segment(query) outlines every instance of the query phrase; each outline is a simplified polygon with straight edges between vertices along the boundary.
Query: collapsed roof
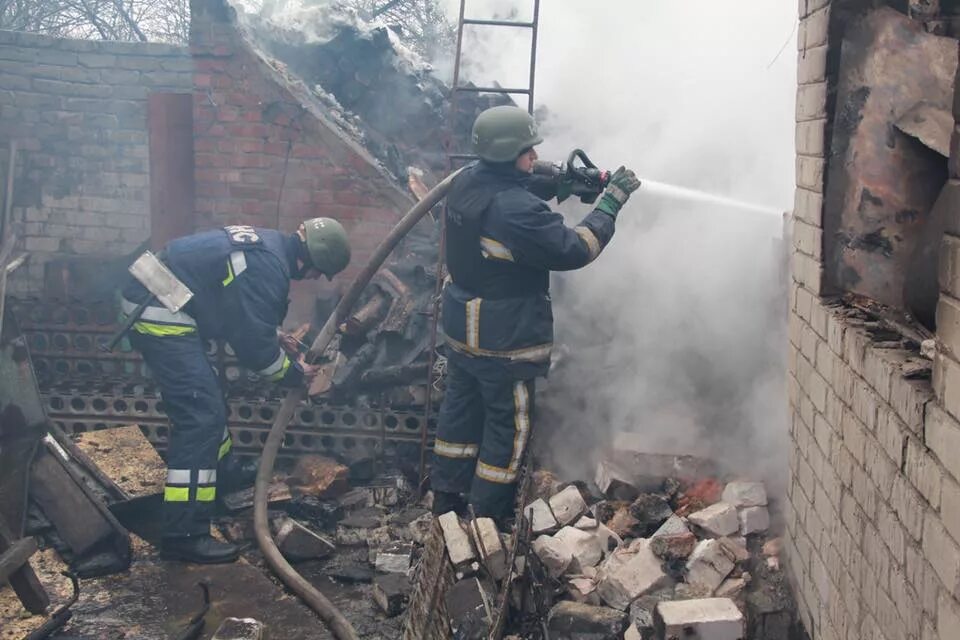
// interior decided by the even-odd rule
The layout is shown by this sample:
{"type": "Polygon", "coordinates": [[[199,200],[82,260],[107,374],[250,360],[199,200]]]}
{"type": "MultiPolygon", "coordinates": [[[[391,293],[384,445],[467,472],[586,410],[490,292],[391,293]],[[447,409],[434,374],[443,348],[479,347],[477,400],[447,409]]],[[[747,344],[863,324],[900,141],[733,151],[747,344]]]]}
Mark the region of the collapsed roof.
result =
{"type": "Polygon", "coordinates": [[[277,67],[302,79],[311,90],[326,114],[343,130],[363,145],[399,180],[405,183],[410,167],[417,167],[431,173],[444,173],[447,152],[462,151],[468,147],[470,127],[476,115],[488,107],[514,103],[506,94],[485,94],[465,93],[458,95],[456,119],[451,133],[449,110],[450,86],[439,77],[430,63],[404,44],[394,27],[378,21],[366,22],[350,11],[327,5],[298,7],[272,12],[265,10],[254,12],[236,6],[241,30],[252,46],[277,67]]]}

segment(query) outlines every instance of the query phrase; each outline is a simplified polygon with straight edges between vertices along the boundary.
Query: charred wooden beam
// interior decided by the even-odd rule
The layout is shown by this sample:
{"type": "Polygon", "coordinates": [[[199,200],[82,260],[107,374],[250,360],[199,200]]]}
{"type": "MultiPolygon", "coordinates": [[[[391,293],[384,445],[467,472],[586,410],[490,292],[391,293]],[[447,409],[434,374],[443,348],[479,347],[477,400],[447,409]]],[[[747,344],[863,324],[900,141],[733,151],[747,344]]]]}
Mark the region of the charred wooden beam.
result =
{"type": "Polygon", "coordinates": [[[333,388],[334,378],[338,370],[347,363],[347,358],[339,351],[333,355],[331,360],[321,365],[319,371],[309,387],[309,395],[312,397],[319,396],[327,393],[333,388]]]}
{"type": "Polygon", "coordinates": [[[426,362],[409,365],[393,366],[370,370],[363,373],[360,378],[360,384],[364,387],[387,387],[403,385],[410,385],[425,380],[428,366],[426,362]]]}
{"type": "Polygon", "coordinates": [[[354,312],[347,320],[344,324],[342,329],[343,333],[353,336],[364,334],[375,326],[383,317],[388,307],[389,301],[386,295],[378,291],[363,305],[354,312]]]}
{"type": "Polygon", "coordinates": [[[377,346],[371,343],[363,345],[343,366],[338,368],[333,377],[333,385],[338,388],[348,387],[359,381],[360,377],[364,371],[373,361],[376,356],[377,350],[377,346]]]}
{"type": "Polygon", "coordinates": [[[0,586],[8,581],[26,610],[35,614],[44,613],[49,605],[49,597],[27,560],[37,551],[37,546],[33,538],[16,539],[13,532],[0,516],[0,586]]]}
{"type": "Polygon", "coordinates": [[[373,283],[383,291],[392,297],[391,304],[386,316],[380,324],[381,331],[402,333],[415,307],[415,299],[409,287],[389,269],[383,267],[374,278],[373,283]]]}

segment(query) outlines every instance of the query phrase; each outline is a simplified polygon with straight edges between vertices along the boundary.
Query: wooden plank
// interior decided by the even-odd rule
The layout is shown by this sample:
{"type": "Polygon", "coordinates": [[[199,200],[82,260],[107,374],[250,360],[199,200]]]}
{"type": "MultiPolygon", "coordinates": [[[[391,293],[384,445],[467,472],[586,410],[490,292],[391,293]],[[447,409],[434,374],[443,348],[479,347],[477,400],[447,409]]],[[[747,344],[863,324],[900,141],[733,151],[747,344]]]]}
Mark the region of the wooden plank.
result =
{"type": "Polygon", "coordinates": [[[11,575],[20,570],[29,559],[37,550],[37,546],[34,538],[25,538],[16,541],[3,552],[0,555],[0,583],[8,581],[11,575]]]}
{"type": "Polygon", "coordinates": [[[53,454],[41,447],[34,464],[31,481],[31,495],[41,508],[44,514],[53,524],[59,534],[75,554],[80,555],[113,533],[111,526],[59,462],[53,458],[53,454]]]}
{"type": "MultiPolygon", "coordinates": [[[[0,516],[0,553],[3,559],[7,558],[6,552],[14,546],[21,544],[18,553],[25,553],[32,542],[32,550],[9,575],[4,576],[4,571],[0,568],[0,582],[8,581],[26,610],[34,614],[44,613],[49,605],[49,597],[27,560],[36,550],[36,545],[34,539],[18,540],[14,541],[14,535],[4,520],[0,516]],[[27,543],[26,548],[21,543],[27,543]]],[[[0,561],[0,567],[4,564],[0,561]]]]}

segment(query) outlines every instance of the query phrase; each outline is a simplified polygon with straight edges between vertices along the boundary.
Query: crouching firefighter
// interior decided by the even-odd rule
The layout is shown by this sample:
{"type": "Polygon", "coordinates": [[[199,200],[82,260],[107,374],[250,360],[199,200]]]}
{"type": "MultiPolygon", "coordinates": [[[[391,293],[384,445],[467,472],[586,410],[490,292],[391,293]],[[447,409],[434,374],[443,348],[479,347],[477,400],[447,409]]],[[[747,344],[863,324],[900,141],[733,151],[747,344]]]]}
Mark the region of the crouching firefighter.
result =
{"type": "Polygon", "coordinates": [[[513,513],[517,478],[532,429],[534,406],[534,379],[548,373],[553,337],[553,317],[549,294],[550,272],[580,269],[595,260],[613,237],[618,212],[640,183],[633,172],[622,167],[614,173],[596,207],[575,228],[566,227],[561,216],[530,191],[543,189],[531,181],[531,170],[538,157],[534,147],[542,141],[532,117],[521,108],[501,105],[480,113],[473,126],[473,147],[480,159],[456,178],[447,196],[446,243],[445,259],[450,277],[442,296],[442,323],[448,360],[445,396],[440,410],[431,476],[435,514],[463,510],[468,499],[478,515],[504,519],[513,513]]]}
{"type": "Polygon", "coordinates": [[[210,338],[228,341],[241,364],[273,382],[289,386],[304,384],[316,371],[294,353],[292,358],[281,345],[278,329],[286,315],[290,281],[335,275],[346,267],[351,256],[345,230],[337,221],[323,217],[305,221],[294,234],[247,226],[231,226],[172,240],[161,253],[164,265],[193,295],[180,311],[172,312],[155,299],[142,283],[133,277],[123,288],[121,303],[125,314],[133,314],[140,303],[151,300],[130,328],[130,342],[142,355],[159,388],[166,413],[172,425],[167,453],[168,471],[164,494],[162,555],[168,558],[200,563],[231,562],[239,556],[237,546],[216,540],[209,534],[218,483],[232,466],[231,442],[226,423],[226,402],[216,373],[206,355],[205,341],[210,338]]]}

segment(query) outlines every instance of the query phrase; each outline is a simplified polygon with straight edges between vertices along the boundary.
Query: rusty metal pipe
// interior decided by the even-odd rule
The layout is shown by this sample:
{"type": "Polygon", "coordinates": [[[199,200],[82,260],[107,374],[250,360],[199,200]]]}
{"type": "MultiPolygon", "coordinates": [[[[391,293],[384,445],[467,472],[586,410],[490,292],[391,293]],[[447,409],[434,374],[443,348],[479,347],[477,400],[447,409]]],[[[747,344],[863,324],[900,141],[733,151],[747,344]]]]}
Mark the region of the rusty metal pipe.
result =
{"type": "MultiPolygon", "coordinates": [[[[357,640],[358,636],[350,623],[330,601],[292,567],[280,553],[270,534],[267,516],[267,492],[278,452],[284,440],[285,431],[297,407],[306,397],[305,387],[298,387],[288,392],[273,423],[264,448],[255,484],[254,513],[255,537],[267,563],[279,578],[311,608],[316,612],[339,640],[357,640]]],[[[325,349],[369,282],[388,256],[400,241],[447,193],[456,172],[450,175],[436,186],[405,215],[377,247],[372,256],[353,282],[317,336],[306,356],[308,362],[314,361],[325,349]]]]}

